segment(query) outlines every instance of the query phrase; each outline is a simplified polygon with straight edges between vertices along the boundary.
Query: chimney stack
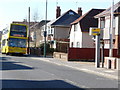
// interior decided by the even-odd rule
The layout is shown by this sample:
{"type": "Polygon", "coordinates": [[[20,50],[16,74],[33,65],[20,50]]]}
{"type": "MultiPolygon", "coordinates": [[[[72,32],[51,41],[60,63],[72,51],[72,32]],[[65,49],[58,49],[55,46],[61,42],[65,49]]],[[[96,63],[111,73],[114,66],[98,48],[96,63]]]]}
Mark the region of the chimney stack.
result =
{"type": "Polygon", "coordinates": [[[77,11],[80,16],[82,16],[82,11],[81,7],[78,7],[78,11],[77,11]]]}
{"type": "Polygon", "coordinates": [[[60,15],[61,17],[61,11],[60,6],[57,6],[56,13],[56,17],[57,19],[60,15]]]}

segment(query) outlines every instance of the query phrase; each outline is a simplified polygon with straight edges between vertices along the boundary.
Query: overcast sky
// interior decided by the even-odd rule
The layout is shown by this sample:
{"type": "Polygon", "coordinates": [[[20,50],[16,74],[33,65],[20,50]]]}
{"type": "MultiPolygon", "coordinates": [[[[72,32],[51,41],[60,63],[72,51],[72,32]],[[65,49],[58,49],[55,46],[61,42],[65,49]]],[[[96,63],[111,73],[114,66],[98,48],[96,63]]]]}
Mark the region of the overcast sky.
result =
{"type": "MultiPolygon", "coordinates": [[[[12,22],[13,21],[23,21],[23,19],[28,19],[28,7],[32,8],[31,9],[31,21],[33,21],[33,17],[36,12],[37,12],[39,19],[38,17],[38,21],[43,20],[41,19],[45,19],[45,0],[1,0],[0,5],[0,30],[8,24],[12,22]]],[[[48,2],[48,12],[47,16],[49,20],[55,19],[56,11],[56,6],[60,6],[61,10],[61,13],[63,13],[69,10],[70,9],[74,10],[75,11],[79,8],[77,7],[81,7],[83,11],[83,14],[87,12],[88,11],[93,8],[100,9],[106,9],[110,7],[113,0],[47,0],[48,2]]],[[[114,0],[114,3],[116,3],[120,0],[114,0]]]]}

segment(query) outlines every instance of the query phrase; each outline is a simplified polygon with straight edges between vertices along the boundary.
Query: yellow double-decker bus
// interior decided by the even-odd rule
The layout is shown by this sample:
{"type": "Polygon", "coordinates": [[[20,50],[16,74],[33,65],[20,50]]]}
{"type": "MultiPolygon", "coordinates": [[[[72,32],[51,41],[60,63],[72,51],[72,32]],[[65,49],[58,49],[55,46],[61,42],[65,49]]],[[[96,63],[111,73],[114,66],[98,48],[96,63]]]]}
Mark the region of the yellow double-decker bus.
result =
{"type": "Polygon", "coordinates": [[[27,54],[27,46],[28,36],[27,32],[28,34],[28,29],[27,25],[21,24],[11,23],[10,26],[9,26],[4,29],[3,29],[2,33],[2,37],[1,42],[2,43],[1,46],[2,49],[1,52],[7,54],[11,54],[9,53],[14,54],[14,53],[21,54],[27,54]]]}

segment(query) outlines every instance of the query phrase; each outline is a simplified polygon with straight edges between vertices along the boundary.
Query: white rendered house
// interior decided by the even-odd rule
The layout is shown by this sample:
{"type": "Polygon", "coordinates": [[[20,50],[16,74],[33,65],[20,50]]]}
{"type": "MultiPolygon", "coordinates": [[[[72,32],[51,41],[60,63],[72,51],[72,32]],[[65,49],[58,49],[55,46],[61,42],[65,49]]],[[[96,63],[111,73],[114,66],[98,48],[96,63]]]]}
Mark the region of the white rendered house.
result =
{"type": "Polygon", "coordinates": [[[93,48],[95,47],[94,42],[93,38],[92,40],[93,37],[89,35],[89,28],[92,27],[98,27],[98,19],[96,19],[93,17],[103,11],[103,9],[92,9],[85,14],[76,20],[71,24],[70,37],[70,48],[73,48],[71,47],[76,48],[93,48]]]}

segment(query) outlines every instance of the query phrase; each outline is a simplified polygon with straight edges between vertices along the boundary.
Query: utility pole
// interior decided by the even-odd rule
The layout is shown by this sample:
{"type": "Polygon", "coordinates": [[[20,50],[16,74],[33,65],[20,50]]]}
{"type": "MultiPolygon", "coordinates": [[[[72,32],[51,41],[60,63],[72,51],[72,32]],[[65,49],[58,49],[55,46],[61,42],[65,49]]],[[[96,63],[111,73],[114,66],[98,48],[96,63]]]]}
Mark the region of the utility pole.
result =
{"type": "Polygon", "coordinates": [[[97,35],[96,36],[96,42],[95,40],[96,44],[96,48],[95,61],[95,67],[98,68],[100,67],[100,34],[99,34],[97,35]]]}
{"type": "Polygon", "coordinates": [[[44,38],[44,57],[46,57],[46,42],[47,30],[47,0],[46,1],[46,6],[45,19],[45,25],[44,38]]]}
{"type": "Polygon", "coordinates": [[[111,22],[110,35],[110,46],[109,53],[109,57],[112,57],[113,55],[113,25],[114,13],[114,0],[112,0],[111,11],[111,22]]]}
{"type": "Polygon", "coordinates": [[[30,6],[28,9],[28,54],[30,54],[30,6]]]}

